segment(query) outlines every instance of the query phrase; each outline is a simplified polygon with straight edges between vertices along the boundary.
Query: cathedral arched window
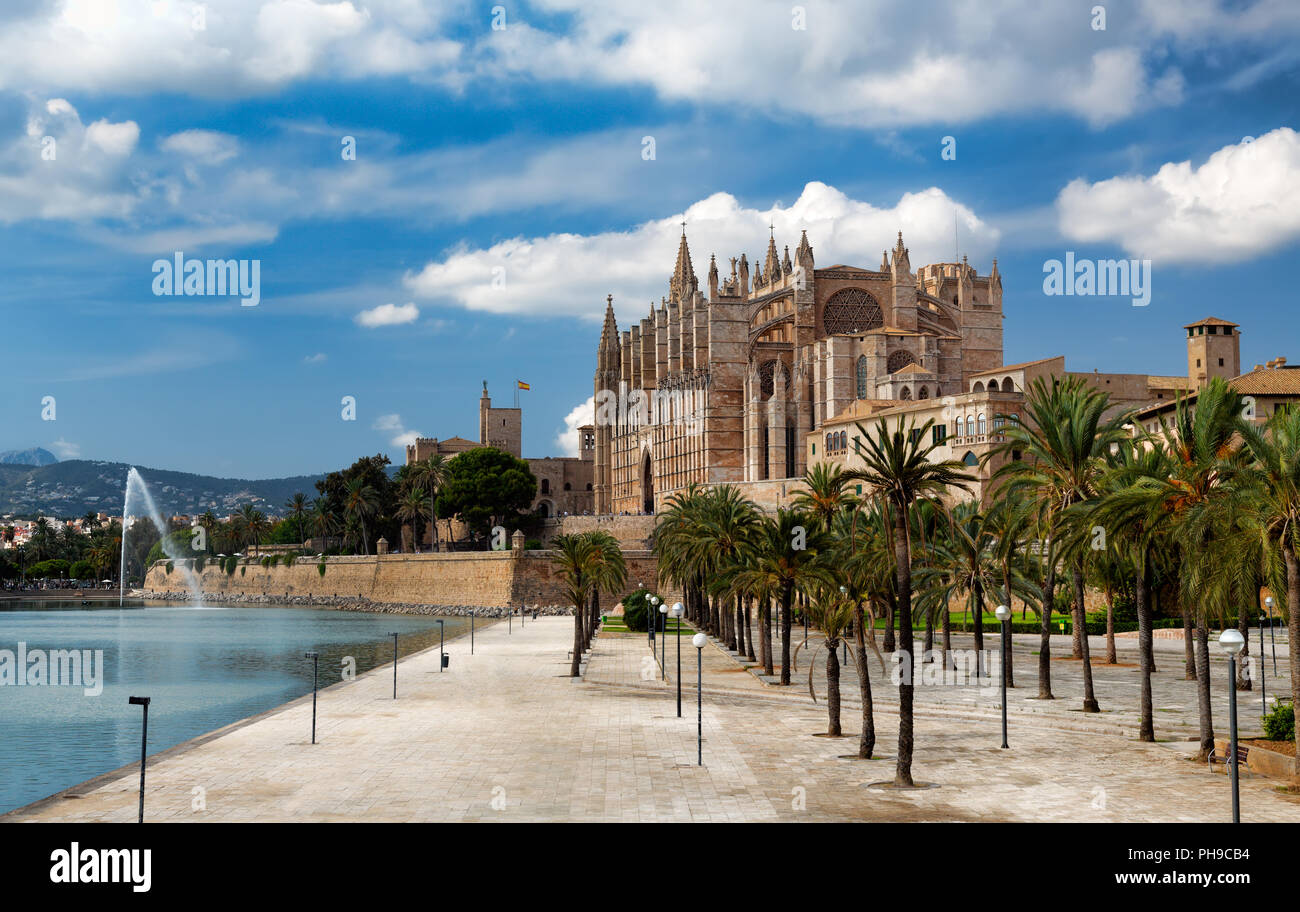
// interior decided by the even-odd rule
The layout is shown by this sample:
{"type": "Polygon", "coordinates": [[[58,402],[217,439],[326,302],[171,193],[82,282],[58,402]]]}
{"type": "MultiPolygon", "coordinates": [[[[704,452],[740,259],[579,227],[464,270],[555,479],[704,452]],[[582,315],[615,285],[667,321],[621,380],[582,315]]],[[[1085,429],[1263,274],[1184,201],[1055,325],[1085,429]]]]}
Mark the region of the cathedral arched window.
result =
{"type": "Polygon", "coordinates": [[[987,390],[991,392],[995,392],[999,390],[998,383],[995,379],[991,379],[988,384],[987,390]]]}
{"type": "Polygon", "coordinates": [[[973,452],[968,451],[963,459],[963,463],[967,466],[972,468],[978,466],[979,461],[973,452]]]}
{"type": "Polygon", "coordinates": [[[828,454],[832,451],[831,434],[827,433],[825,437],[825,449],[828,454]]]}
{"type": "Polygon", "coordinates": [[[984,392],[984,385],[982,381],[977,381],[973,386],[972,391],[978,393],[984,392]]]}
{"type": "Polygon", "coordinates": [[[866,355],[860,355],[857,360],[856,369],[856,378],[857,394],[856,398],[860,399],[864,399],[868,398],[868,363],[866,355]]]}
{"type": "Polygon", "coordinates": [[[966,436],[972,436],[975,434],[975,420],[973,416],[967,416],[966,421],[966,436]]]}
{"type": "Polygon", "coordinates": [[[825,306],[823,313],[823,326],[827,335],[859,333],[884,325],[883,311],[874,297],[863,289],[855,288],[846,288],[832,295],[825,306]]]}
{"type": "Polygon", "coordinates": [[[843,431],[839,433],[839,447],[841,451],[847,449],[847,433],[843,431]]]}
{"type": "Polygon", "coordinates": [[[916,363],[916,360],[912,353],[904,350],[900,350],[894,352],[889,355],[886,368],[888,373],[893,374],[897,372],[908,365],[916,363]]]}
{"type": "Polygon", "coordinates": [[[763,399],[770,398],[774,391],[774,376],[776,364],[776,360],[770,360],[761,364],[759,369],[760,383],[760,394],[763,399]]]}
{"type": "Polygon", "coordinates": [[[927,387],[924,385],[920,387],[917,398],[920,400],[929,399],[929,392],[927,387]]]}
{"type": "Polygon", "coordinates": [[[911,392],[910,387],[904,386],[901,391],[899,398],[904,401],[911,400],[912,396],[911,392]]]}
{"type": "Polygon", "coordinates": [[[544,478],[541,482],[541,486],[540,486],[542,494],[550,494],[550,484],[549,479],[544,478]]]}

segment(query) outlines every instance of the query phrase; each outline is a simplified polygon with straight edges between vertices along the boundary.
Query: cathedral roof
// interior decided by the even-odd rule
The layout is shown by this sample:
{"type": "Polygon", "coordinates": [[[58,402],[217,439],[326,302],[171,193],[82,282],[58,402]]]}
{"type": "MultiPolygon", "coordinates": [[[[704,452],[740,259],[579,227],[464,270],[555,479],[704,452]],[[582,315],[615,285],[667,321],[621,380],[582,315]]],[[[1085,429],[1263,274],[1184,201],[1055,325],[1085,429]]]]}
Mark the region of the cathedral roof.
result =
{"type": "Polygon", "coordinates": [[[1063,360],[1063,356],[1053,356],[1029,361],[1006,365],[999,367],[973,373],[971,377],[986,376],[992,374],[1000,374],[1009,371],[1021,369],[1047,363],[1059,359],[1063,360]]]}
{"type": "Polygon", "coordinates": [[[698,285],[697,279],[694,273],[685,230],[683,228],[673,274],[670,280],[670,300],[685,301],[698,285]]]}
{"type": "Polygon", "coordinates": [[[926,369],[920,365],[915,363],[911,363],[894,372],[897,375],[902,375],[921,374],[929,376],[933,375],[933,371],[926,369]]]}

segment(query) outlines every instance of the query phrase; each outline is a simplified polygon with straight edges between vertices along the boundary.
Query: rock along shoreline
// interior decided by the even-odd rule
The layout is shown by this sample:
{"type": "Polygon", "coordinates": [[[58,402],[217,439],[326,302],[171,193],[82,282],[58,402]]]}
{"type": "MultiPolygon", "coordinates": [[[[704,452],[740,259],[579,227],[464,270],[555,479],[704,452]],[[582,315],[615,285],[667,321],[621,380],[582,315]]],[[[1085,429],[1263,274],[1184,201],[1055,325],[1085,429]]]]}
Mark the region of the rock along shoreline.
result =
{"type": "MultiPolygon", "coordinates": [[[[205,593],[201,596],[203,603],[253,605],[282,605],[380,613],[428,615],[459,617],[502,618],[524,611],[544,616],[572,616],[572,608],[568,606],[523,605],[510,607],[458,605],[454,606],[408,603],[376,602],[360,597],[285,596],[242,593],[205,593]]],[[[191,601],[189,591],[164,591],[150,590],[133,596],[149,601],[191,601]]]]}

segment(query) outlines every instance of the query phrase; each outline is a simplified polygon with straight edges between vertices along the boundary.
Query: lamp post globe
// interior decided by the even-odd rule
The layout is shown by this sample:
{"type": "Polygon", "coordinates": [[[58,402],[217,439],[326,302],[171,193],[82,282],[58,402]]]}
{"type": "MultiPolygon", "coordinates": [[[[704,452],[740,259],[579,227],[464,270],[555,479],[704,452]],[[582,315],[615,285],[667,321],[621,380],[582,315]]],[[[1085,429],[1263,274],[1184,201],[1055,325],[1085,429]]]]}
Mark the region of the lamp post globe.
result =
{"type": "Polygon", "coordinates": [[[999,605],[995,610],[995,615],[999,621],[1005,621],[1011,617],[1011,611],[1009,607],[1005,605],[999,605]]]}
{"type": "Polygon", "coordinates": [[[1244,639],[1239,631],[1234,628],[1230,628],[1222,632],[1218,640],[1218,644],[1225,652],[1234,657],[1240,654],[1244,646],[1244,639]]]}
{"type": "Polygon", "coordinates": [[[678,602],[673,604],[670,610],[671,616],[675,618],[681,618],[684,614],[684,607],[681,602],[678,602]]]}

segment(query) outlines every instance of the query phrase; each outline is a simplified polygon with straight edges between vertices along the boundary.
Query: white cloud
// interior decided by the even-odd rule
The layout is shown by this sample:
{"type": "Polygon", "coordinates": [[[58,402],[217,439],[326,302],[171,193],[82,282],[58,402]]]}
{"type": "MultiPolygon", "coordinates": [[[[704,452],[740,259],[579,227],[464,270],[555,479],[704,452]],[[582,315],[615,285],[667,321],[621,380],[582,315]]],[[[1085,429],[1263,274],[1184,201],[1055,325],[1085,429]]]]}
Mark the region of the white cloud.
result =
{"type": "Polygon", "coordinates": [[[358,324],[366,328],[372,328],[405,324],[414,322],[419,316],[419,309],[412,303],[397,305],[387,303],[371,309],[363,311],[356,315],[355,320],[358,324]]]}
{"type": "Polygon", "coordinates": [[[554,440],[554,445],[561,455],[575,457],[579,455],[579,445],[577,429],[582,426],[594,424],[594,395],[573,408],[564,419],[564,428],[556,433],[554,440]]]}
{"type": "Polygon", "coordinates": [[[1167,163],[1151,176],[1119,176],[1093,183],[1077,178],[1063,189],[1057,199],[1058,223],[1064,236],[1075,241],[1119,243],[1130,254],[1167,262],[1193,261],[1230,262],[1254,258],[1300,238],[1300,133],[1283,126],[1253,141],[1224,146],[1195,169],[1189,161],[1167,163]]]}
{"type": "Polygon", "coordinates": [[[50,447],[59,458],[61,460],[79,459],[81,455],[81,449],[80,444],[70,442],[62,438],[60,438],[49,445],[50,447]]]}
{"type": "MultiPolygon", "coordinates": [[[[626,230],[584,235],[566,233],[502,241],[485,250],[464,246],[404,277],[409,290],[420,297],[450,301],[472,310],[507,313],[601,317],[605,293],[614,293],[622,312],[643,311],[665,294],[678,247],[683,214],[673,214],[626,230]]],[[[691,205],[685,213],[694,269],[704,287],[711,253],[716,253],[721,276],[730,275],[729,257],[747,253],[752,269],[764,259],[770,223],[774,225],[780,253],[787,244],[794,250],[805,227],[819,267],[841,262],[875,269],[885,248],[893,248],[899,230],[903,231],[913,265],[953,260],[954,228],[958,226],[962,249],[977,266],[993,255],[999,232],[937,187],[905,194],[888,209],[853,199],[823,182],[810,182],[792,205],[759,209],[743,206],[732,194],[716,193],[691,205]]]]}
{"type": "Polygon", "coordinates": [[[805,28],[796,28],[790,3],[722,0],[703,6],[695,0],[606,0],[535,0],[529,8],[507,4],[507,28],[490,29],[491,8],[454,0],[436,5],[405,0],[234,0],[206,4],[205,28],[195,29],[193,3],[176,0],[65,0],[31,5],[30,13],[0,14],[0,89],[147,93],[159,91],[230,97],[275,93],[296,82],[402,76],[457,92],[539,82],[648,87],[662,98],[780,112],[836,124],[883,127],[923,123],[952,124],[1023,112],[1065,112],[1099,125],[1180,98],[1178,70],[1167,67],[1170,56],[1185,55],[1189,71],[1246,58],[1256,60],[1287,51],[1300,35],[1300,8],[1291,0],[1147,0],[1111,9],[1105,32],[1092,30],[1090,4],[1044,3],[1039,0],[954,0],[938,8],[871,0],[805,5],[805,28]]]}
{"type": "Polygon", "coordinates": [[[311,364],[322,363],[327,360],[327,355],[319,352],[305,357],[303,358],[304,363],[311,364]]]}
{"type": "Polygon", "coordinates": [[[167,137],[160,144],[162,149],[188,157],[205,164],[219,164],[237,155],[239,150],[239,144],[237,138],[229,134],[209,130],[195,129],[178,132],[167,137]]]}
{"type": "Polygon", "coordinates": [[[413,444],[418,437],[422,436],[419,431],[406,428],[403,423],[400,414],[393,413],[379,416],[373,424],[372,428],[390,435],[390,444],[394,446],[405,446],[413,444]]]}

